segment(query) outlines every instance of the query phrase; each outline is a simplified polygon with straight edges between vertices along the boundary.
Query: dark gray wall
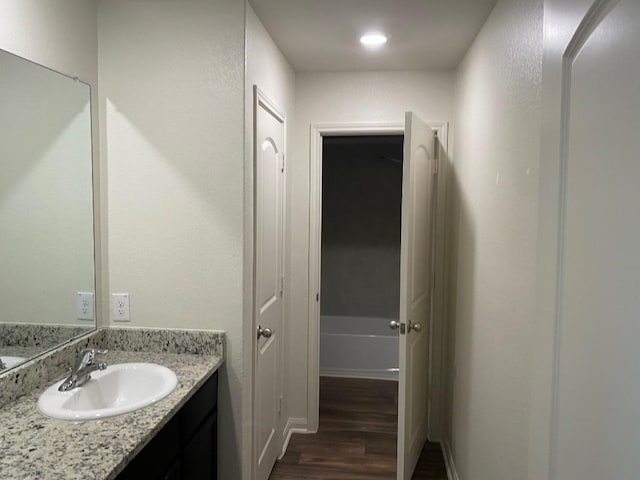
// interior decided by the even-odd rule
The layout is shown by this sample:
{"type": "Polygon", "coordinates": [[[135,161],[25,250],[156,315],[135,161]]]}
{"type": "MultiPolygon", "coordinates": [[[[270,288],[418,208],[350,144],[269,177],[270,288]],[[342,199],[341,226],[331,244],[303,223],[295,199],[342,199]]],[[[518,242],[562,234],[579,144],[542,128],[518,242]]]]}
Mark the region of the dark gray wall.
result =
{"type": "Polygon", "coordinates": [[[402,156],[403,136],[396,136],[361,137],[324,137],[323,146],[322,249],[321,276],[322,286],[321,315],[368,316],[388,318],[397,318],[399,306],[399,276],[402,174],[402,156]]]}

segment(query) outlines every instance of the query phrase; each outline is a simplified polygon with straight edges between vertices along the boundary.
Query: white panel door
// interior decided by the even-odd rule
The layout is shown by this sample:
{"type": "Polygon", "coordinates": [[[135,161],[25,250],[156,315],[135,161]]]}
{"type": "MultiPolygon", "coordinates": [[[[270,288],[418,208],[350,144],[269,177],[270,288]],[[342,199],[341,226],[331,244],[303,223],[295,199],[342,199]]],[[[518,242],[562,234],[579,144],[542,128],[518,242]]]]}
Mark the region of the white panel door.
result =
{"type": "Polygon", "coordinates": [[[397,479],[410,480],[427,437],[428,403],[427,389],[428,385],[428,339],[431,305],[431,280],[432,276],[431,257],[431,240],[433,193],[435,166],[435,133],[413,113],[407,112],[405,119],[401,241],[400,314],[400,357],[397,479]]]}
{"type": "Polygon", "coordinates": [[[640,222],[638,214],[640,203],[640,159],[638,139],[640,130],[640,4],[637,0],[597,1],[583,21],[565,55],[564,121],[563,134],[564,141],[562,194],[564,201],[561,211],[560,271],[555,399],[552,432],[552,480],[640,479],[640,349],[638,344],[640,337],[640,222]]]}
{"type": "Polygon", "coordinates": [[[280,397],[282,388],[281,367],[281,333],[283,317],[283,283],[284,149],[284,116],[255,88],[255,99],[255,310],[254,314],[256,333],[255,378],[255,446],[256,480],[267,480],[281,448],[277,434],[281,411],[280,397]]]}

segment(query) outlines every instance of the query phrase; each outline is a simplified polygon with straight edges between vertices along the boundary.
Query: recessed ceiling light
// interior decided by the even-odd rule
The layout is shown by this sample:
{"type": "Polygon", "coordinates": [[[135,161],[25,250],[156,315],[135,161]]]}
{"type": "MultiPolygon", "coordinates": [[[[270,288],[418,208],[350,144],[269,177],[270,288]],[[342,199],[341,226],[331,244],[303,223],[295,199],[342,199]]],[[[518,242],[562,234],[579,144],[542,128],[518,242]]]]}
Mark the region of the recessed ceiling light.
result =
{"type": "Polygon", "coordinates": [[[375,33],[371,32],[373,33],[368,33],[361,36],[360,41],[365,47],[370,48],[379,48],[387,42],[387,38],[384,34],[380,33],[375,33]]]}

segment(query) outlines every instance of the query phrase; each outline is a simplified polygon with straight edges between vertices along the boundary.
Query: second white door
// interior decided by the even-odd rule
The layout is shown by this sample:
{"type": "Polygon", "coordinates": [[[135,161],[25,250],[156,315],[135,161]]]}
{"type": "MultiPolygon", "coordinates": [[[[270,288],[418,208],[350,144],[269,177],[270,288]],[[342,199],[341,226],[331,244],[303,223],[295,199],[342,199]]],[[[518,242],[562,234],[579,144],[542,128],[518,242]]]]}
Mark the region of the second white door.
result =
{"type": "Polygon", "coordinates": [[[255,467],[257,480],[268,479],[281,447],[278,437],[278,430],[281,419],[282,367],[281,340],[283,316],[284,279],[283,275],[284,177],[284,116],[256,87],[254,91],[255,101],[255,252],[255,309],[254,313],[256,342],[254,396],[255,422],[255,467]]]}

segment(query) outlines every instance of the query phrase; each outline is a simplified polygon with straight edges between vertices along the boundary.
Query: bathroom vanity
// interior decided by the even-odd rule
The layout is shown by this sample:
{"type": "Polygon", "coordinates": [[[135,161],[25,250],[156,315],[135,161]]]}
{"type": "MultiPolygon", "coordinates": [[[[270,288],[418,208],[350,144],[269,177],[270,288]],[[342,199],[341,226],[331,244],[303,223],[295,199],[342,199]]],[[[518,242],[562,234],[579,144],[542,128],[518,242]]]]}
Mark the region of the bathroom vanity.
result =
{"type": "Polygon", "coordinates": [[[24,364],[0,376],[0,462],[0,477],[15,480],[26,479],[105,480],[134,478],[155,479],[216,479],[217,371],[223,361],[223,332],[138,329],[117,329],[105,328],[67,344],[45,355],[24,364]],[[125,363],[148,362],[166,366],[176,374],[178,382],[174,390],[162,400],[136,411],[100,420],[76,422],[53,419],[42,414],[36,405],[39,397],[50,385],[64,378],[79,349],[89,347],[109,351],[100,359],[110,365],[125,363]]]}

